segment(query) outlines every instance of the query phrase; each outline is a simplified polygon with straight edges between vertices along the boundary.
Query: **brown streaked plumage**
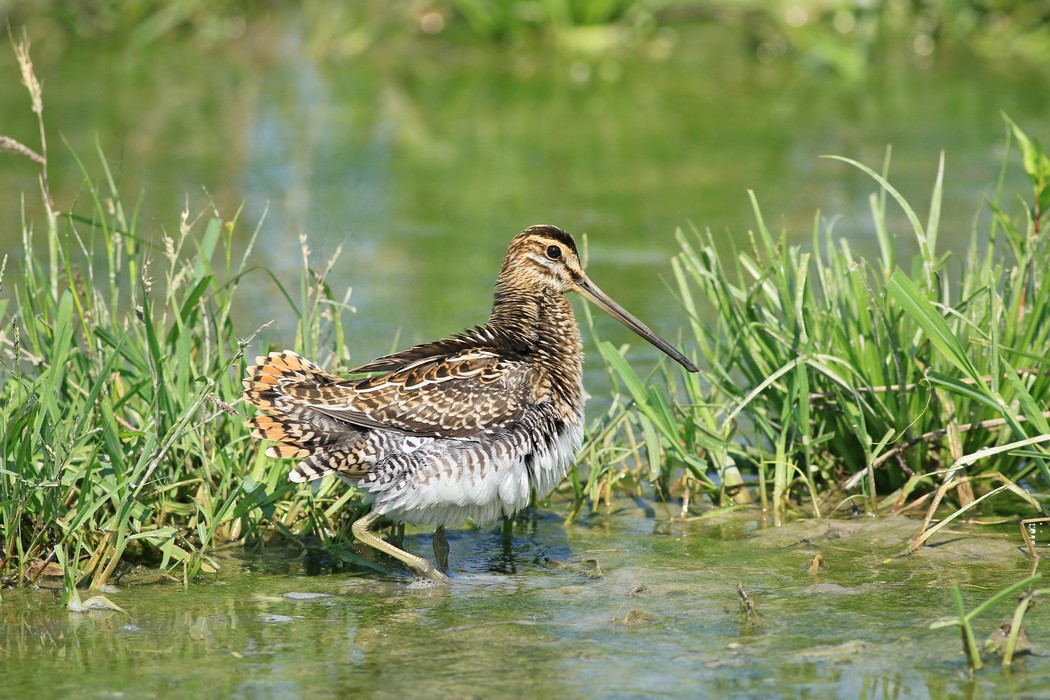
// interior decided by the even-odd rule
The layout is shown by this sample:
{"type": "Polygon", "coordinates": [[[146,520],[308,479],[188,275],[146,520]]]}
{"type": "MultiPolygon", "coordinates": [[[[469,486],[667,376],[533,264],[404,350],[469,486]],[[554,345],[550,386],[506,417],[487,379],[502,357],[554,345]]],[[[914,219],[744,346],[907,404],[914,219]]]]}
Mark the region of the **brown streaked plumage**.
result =
{"type": "Polygon", "coordinates": [[[480,524],[520,511],[534,495],[542,498],[556,486],[574,460],[583,438],[582,342],[567,291],[580,293],[691,371],[697,371],[692,362],[605,295],[585,276],[573,237],[554,226],[533,226],[519,233],[510,243],[496,282],[493,308],[488,322],[448,338],[380,358],[353,371],[365,378],[343,379],[288,351],[271,353],[249,368],[243,397],[260,411],[249,423],[255,437],[275,441],[266,451],[272,457],[300,459],[289,475],[293,482],[309,481],[333,473],[355,484],[372,504],[371,512],[353,524],[353,532],[360,541],[395,557],[423,576],[443,581],[448,551],[443,528],[471,519],[480,524]],[[380,517],[437,527],[434,544],[437,567],[380,539],[368,527],[380,517]]]}

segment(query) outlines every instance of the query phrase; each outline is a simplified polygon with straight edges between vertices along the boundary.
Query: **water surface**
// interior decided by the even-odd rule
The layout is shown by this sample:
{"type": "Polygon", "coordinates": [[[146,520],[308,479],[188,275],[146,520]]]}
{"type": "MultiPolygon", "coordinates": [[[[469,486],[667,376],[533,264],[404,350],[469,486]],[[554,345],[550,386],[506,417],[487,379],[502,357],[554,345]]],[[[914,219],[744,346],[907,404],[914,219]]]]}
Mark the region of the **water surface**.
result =
{"type": "MultiPolygon", "coordinates": [[[[45,686],[54,697],[415,697],[424,693],[442,697],[828,697],[969,698],[1036,697],[1050,692],[1050,667],[1046,656],[1050,610],[1039,604],[1025,620],[1037,655],[1020,658],[1011,674],[992,667],[969,679],[956,630],[929,630],[929,623],[953,613],[949,585],[959,583],[969,608],[1026,575],[1031,564],[1020,550],[1018,534],[961,530],[933,539],[933,546],[913,556],[899,556],[917,523],[904,520],[794,523],[778,529],[766,528],[747,514],[693,522],[674,520],[660,504],[621,502],[613,511],[565,528],[557,515],[542,511],[508,543],[494,530],[450,532],[454,581],[448,589],[417,586],[404,573],[351,572],[308,576],[302,556],[286,549],[253,555],[238,549],[225,554],[222,573],[187,587],[154,574],[130,575],[110,597],[127,612],[68,613],[55,603],[52,591],[5,591],[0,663],[5,696],[23,697],[45,686]],[[755,600],[757,621],[739,611],[738,584],[755,600]],[[806,570],[816,553],[824,555],[826,567],[815,576],[806,570]]],[[[1004,603],[975,622],[981,639],[1012,613],[1013,603],[1004,603]]],[[[429,555],[429,536],[409,536],[408,548],[429,555]]]]}

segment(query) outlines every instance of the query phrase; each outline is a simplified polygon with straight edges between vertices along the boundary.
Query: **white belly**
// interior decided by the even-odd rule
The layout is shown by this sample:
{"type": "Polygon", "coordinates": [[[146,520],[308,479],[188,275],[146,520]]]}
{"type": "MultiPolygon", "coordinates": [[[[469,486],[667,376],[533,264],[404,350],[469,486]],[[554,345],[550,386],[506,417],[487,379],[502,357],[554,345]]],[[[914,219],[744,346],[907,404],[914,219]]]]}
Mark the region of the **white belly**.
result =
{"type": "Polygon", "coordinates": [[[545,496],[557,486],[575,460],[583,439],[583,424],[581,420],[566,423],[560,435],[549,442],[532,439],[527,435],[493,437],[493,441],[432,438],[407,438],[403,451],[377,465],[375,473],[354,482],[363,492],[375,511],[395,520],[421,525],[440,526],[456,526],[469,519],[478,524],[488,523],[503,515],[512,515],[529,504],[534,492],[538,499],[545,496]]]}

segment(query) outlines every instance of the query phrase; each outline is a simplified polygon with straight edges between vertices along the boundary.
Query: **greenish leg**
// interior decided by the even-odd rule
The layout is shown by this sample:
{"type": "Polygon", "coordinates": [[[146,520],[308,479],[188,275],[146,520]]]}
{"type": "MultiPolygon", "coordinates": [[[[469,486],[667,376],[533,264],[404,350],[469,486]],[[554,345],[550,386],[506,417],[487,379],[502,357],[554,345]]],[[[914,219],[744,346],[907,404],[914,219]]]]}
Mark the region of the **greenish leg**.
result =
{"type": "Polygon", "coordinates": [[[370,527],[381,515],[373,511],[354,522],[352,526],[352,533],[358,541],[390,556],[402,562],[417,574],[436,582],[447,582],[448,578],[425,559],[412,554],[398,548],[382,539],[370,530],[370,527]]]}
{"type": "Polygon", "coordinates": [[[438,570],[444,573],[448,573],[448,564],[449,546],[445,534],[444,526],[440,526],[436,528],[433,538],[433,549],[438,570]]]}

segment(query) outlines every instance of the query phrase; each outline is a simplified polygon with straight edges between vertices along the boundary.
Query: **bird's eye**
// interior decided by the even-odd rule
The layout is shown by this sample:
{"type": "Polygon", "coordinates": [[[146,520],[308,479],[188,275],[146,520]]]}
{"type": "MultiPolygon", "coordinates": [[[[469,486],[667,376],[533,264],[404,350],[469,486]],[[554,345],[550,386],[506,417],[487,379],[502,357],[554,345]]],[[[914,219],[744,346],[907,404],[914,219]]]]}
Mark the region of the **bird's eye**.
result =
{"type": "Polygon", "coordinates": [[[546,254],[549,259],[556,260],[561,258],[562,254],[561,248],[556,245],[551,245],[546,249],[546,254]]]}

